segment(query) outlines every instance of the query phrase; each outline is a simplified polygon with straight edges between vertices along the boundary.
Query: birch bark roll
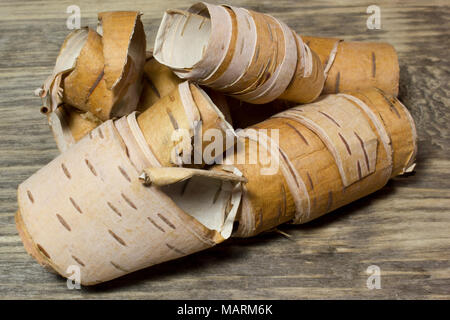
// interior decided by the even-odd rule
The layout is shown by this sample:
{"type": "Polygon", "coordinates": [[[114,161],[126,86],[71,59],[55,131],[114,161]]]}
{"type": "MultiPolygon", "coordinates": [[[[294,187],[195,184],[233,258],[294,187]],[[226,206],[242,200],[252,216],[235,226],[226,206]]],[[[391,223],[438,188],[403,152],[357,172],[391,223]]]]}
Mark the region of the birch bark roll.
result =
{"type": "Polygon", "coordinates": [[[273,101],[284,94],[284,98],[299,103],[310,102],[320,94],[324,83],[323,68],[318,56],[308,48],[298,36],[282,22],[268,15],[230,6],[219,6],[202,2],[194,5],[187,11],[169,10],[165,13],[156,38],[154,55],[157,60],[173,69],[179,77],[195,81],[221,92],[229,94],[241,100],[256,104],[261,104],[273,101]]]}
{"type": "Polygon", "coordinates": [[[228,161],[232,161],[248,180],[243,186],[242,206],[238,216],[239,226],[234,235],[241,237],[248,237],[273,228],[285,222],[304,223],[371,193],[383,187],[390,178],[413,169],[416,152],[416,133],[414,123],[407,109],[394,97],[386,95],[381,90],[373,89],[367,91],[349,94],[328,95],[314,103],[294,108],[278,114],[263,122],[243,131],[241,135],[246,143],[235,155],[229,155],[228,161]],[[261,170],[269,166],[258,163],[249,165],[248,160],[257,149],[251,149],[250,141],[255,141],[259,149],[268,153],[271,163],[278,162],[279,170],[274,174],[264,175],[261,170]],[[279,129],[279,143],[271,142],[270,129],[279,129]],[[241,165],[236,159],[245,156],[248,161],[241,165]],[[267,133],[260,133],[254,130],[267,129],[267,133]]]}
{"type": "MultiPolygon", "coordinates": [[[[396,51],[391,45],[386,43],[356,42],[349,42],[338,39],[302,36],[303,40],[317,53],[325,68],[325,83],[322,94],[367,90],[375,87],[383,91],[388,95],[396,96],[398,92],[399,80],[399,66],[396,51]]],[[[247,103],[239,103],[233,102],[229,103],[234,125],[238,128],[244,128],[256,124],[281,111],[288,109],[293,104],[284,102],[289,99],[289,89],[278,99],[287,99],[282,101],[277,100],[272,102],[257,106],[247,103]]],[[[307,91],[308,85],[298,85],[297,88],[303,88],[307,91]]],[[[305,81],[301,78],[295,78],[299,81],[305,81]]]]}
{"type": "Polygon", "coordinates": [[[109,119],[20,185],[18,191],[18,201],[19,209],[16,215],[17,228],[27,251],[41,264],[65,277],[69,277],[76,267],[80,269],[81,285],[92,285],[109,280],[148,266],[184,256],[211,247],[229,237],[240,199],[239,177],[230,180],[229,174],[193,176],[192,172],[186,172],[189,179],[163,187],[147,186],[141,182],[139,176],[144,169],[155,164],[145,148],[140,142],[138,133],[142,134],[136,123],[135,112],[114,122],[109,119]]]}

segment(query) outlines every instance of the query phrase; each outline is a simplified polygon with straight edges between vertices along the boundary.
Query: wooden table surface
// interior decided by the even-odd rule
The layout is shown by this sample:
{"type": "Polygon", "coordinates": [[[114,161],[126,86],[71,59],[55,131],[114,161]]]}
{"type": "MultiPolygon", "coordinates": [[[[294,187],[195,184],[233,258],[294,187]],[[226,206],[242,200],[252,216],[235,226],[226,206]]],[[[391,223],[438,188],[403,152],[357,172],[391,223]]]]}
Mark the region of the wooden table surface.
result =
{"type": "Polygon", "coordinates": [[[401,67],[400,98],[411,112],[417,124],[419,139],[418,162],[415,175],[393,179],[380,191],[308,224],[300,226],[280,226],[292,238],[287,238],[278,233],[269,233],[250,239],[233,239],[207,251],[149,268],[95,287],[85,287],[80,290],[67,290],[65,279],[47,272],[26,254],[15,228],[16,190],[19,183],[59,154],[44,117],[39,112],[40,100],[33,96],[33,90],[42,84],[51,71],[60,46],[68,31],[66,25],[66,7],[75,4],[81,8],[81,24],[96,27],[96,12],[111,10],[142,10],[148,45],[152,46],[156,31],[165,8],[187,8],[193,2],[177,0],[100,1],[84,0],[56,1],[15,1],[1,0],[0,8],[0,298],[33,298],[68,299],[77,298],[222,299],[320,299],[324,298],[359,299],[450,298],[450,109],[450,64],[449,53],[450,7],[448,1],[267,1],[251,0],[227,1],[232,4],[268,13],[283,20],[302,35],[337,36],[349,40],[389,41],[397,50],[401,67]],[[368,30],[366,8],[375,3],[381,8],[381,30],[368,30]],[[381,289],[368,290],[366,268],[376,264],[381,270],[381,289]]]}

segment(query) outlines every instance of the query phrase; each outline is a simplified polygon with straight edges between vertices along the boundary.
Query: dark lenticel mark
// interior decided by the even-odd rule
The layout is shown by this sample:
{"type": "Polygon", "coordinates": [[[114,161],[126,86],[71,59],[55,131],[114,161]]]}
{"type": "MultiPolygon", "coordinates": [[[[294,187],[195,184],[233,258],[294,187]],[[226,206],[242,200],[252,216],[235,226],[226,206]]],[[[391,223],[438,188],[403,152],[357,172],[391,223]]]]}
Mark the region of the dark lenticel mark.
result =
{"type": "Polygon", "coordinates": [[[372,52],[372,77],[375,78],[376,76],[376,57],[374,52],[372,52]]]}
{"type": "Polygon", "coordinates": [[[85,162],[87,166],[91,172],[94,176],[97,176],[97,173],[95,169],[91,163],[90,163],[88,159],[85,159],[85,162]]]}
{"type": "Polygon", "coordinates": [[[351,155],[352,154],[350,148],[350,147],[344,137],[339,133],[338,134],[340,138],[344,144],[346,148],[349,155],[351,155]]]}
{"type": "Polygon", "coordinates": [[[69,198],[69,199],[74,208],[81,214],[83,213],[81,209],[72,197],[69,198]]]}
{"type": "Polygon", "coordinates": [[[301,132],[294,126],[287,122],[283,122],[295,131],[297,135],[301,138],[304,143],[309,146],[309,143],[308,142],[301,132]]]}
{"type": "Polygon", "coordinates": [[[63,227],[69,231],[71,231],[71,229],[67,222],[65,221],[63,217],[58,214],[56,214],[57,217],[59,221],[62,225],[63,227]]]}
{"type": "Polygon", "coordinates": [[[135,204],[127,197],[122,193],[121,194],[122,198],[124,199],[129,206],[136,210],[137,210],[137,208],[135,204]]]}
{"type": "Polygon", "coordinates": [[[360,180],[362,179],[362,175],[361,168],[359,160],[357,160],[357,164],[358,176],[360,180]]]}
{"type": "Polygon", "coordinates": [[[31,202],[32,203],[34,203],[34,198],[30,190],[27,190],[27,195],[29,199],[31,202]]]}
{"type": "Polygon", "coordinates": [[[170,222],[167,218],[162,215],[162,214],[159,213],[157,214],[160,219],[170,227],[175,230],[176,229],[175,225],[170,222]]]}
{"type": "Polygon", "coordinates": [[[51,259],[50,255],[49,255],[43,247],[39,244],[36,245],[38,249],[43,255],[49,259],[51,259]]]}
{"type": "Polygon", "coordinates": [[[356,132],[354,132],[355,135],[359,141],[365,157],[366,166],[368,171],[370,171],[369,161],[366,149],[364,143],[364,142],[356,132]]]}
{"type": "Polygon", "coordinates": [[[328,196],[327,208],[326,210],[327,212],[331,209],[333,201],[332,192],[333,191],[329,191],[328,196]]]}
{"type": "Polygon", "coordinates": [[[166,108],[166,112],[174,129],[177,130],[179,127],[177,122],[172,113],[170,109],[166,108]]]}
{"type": "Polygon", "coordinates": [[[330,120],[337,126],[340,128],[341,127],[337,121],[332,117],[326,113],[321,111],[317,111],[321,114],[326,117],[330,120]]]}
{"type": "Polygon", "coordinates": [[[71,179],[71,175],[67,168],[64,164],[65,163],[61,163],[61,167],[65,175],[68,179],[71,179]]]}
{"type": "Polygon", "coordinates": [[[118,168],[121,173],[128,182],[131,182],[131,180],[126,171],[120,166],[118,166],[118,168]]]}
{"type": "Polygon", "coordinates": [[[110,261],[110,262],[112,266],[120,271],[127,273],[128,273],[128,270],[125,269],[118,265],[112,261],[110,261]]]}
{"type": "Polygon", "coordinates": [[[118,209],[112,204],[108,201],[107,204],[111,210],[119,216],[121,217],[122,215],[118,209]]]}
{"type": "Polygon", "coordinates": [[[126,246],[126,244],[124,240],[117,235],[112,231],[108,229],[109,234],[119,243],[123,246],[126,246]]]}
{"type": "Polygon", "coordinates": [[[176,252],[181,255],[182,255],[186,254],[182,251],[167,243],[166,242],[166,246],[170,249],[176,252]]]}
{"type": "Polygon", "coordinates": [[[102,131],[100,127],[98,129],[99,135],[101,139],[104,139],[104,136],[102,131]]]}
{"type": "Polygon", "coordinates": [[[165,232],[165,230],[160,226],[152,219],[149,217],[147,217],[148,221],[151,223],[158,229],[162,232],[165,232]]]}
{"type": "Polygon", "coordinates": [[[335,93],[338,93],[339,92],[340,78],[340,72],[338,72],[336,77],[335,88],[335,93]]]}
{"type": "Polygon", "coordinates": [[[314,185],[310,175],[309,172],[306,172],[307,177],[311,187],[311,190],[314,190],[314,185]]]}
{"type": "Polygon", "coordinates": [[[102,71],[97,78],[94,83],[89,90],[86,99],[90,97],[90,96],[93,92],[100,82],[104,75],[104,70],[102,70],[102,71]]]}
{"type": "Polygon", "coordinates": [[[85,264],[77,257],[73,255],[71,257],[80,265],[83,267],[85,267],[85,264]]]}

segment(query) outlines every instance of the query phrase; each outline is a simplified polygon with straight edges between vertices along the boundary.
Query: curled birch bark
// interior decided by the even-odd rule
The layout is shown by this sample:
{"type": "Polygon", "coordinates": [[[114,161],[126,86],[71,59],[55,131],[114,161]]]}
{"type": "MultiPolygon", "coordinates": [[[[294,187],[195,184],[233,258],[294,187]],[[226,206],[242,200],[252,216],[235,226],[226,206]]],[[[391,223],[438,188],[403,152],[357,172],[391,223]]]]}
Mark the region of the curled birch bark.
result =
{"type": "MultiPolygon", "coordinates": [[[[154,159],[153,166],[177,166],[184,165],[201,167],[205,164],[204,151],[209,143],[203,139],[203,134],[210,130],[218,130],[224,141],[222,151],[226,148],[228,143],[234,143],[235,134],[233,128],[226,118],[230,118],[227,103],[217,106],[207,93],[199,87],[186,81],[176,85],[172,83],[179,80],[175,80],[169,85],[174,88],[165,96],[161,98],[155,103],[130,121],[136,122],[134,126],[138,126],[142,132],[135,132],[139,139],[141,145],[145,145],[145,149],[148,149],[148,156],[154,159]]],[[[49,115],[49,122],[55,137],[58,147],[62,153],[103,122],[88,113],[82,113],[68,106],[62,106],[49,115]]],[[[161,80],[156,76],[157,83],[167,83],[161,80]]],[[[216,101],[221,102],[220,95],[215,97],[216,101]]],[[[206,162],[213,162],[213,158],[206,162]]]]}
{"type": "MultiPolygon", "coordinates": [[[[325,83],[322,94],[354,91],[369,90],[374,87],[383,90],[386,94],[396,96],[398,92],[399,80],[399,66],[396,51],[391,45],[386,43],[356,42],[348,42],[338,39],[302,36],[304,42],[310,46],[311,50],[317,53],[324,67],[325,83]]],[[[277,113],[294,106],[285,100],[290,100],[288,89],[279,99],[259,106],[248,103],[239,103],[233,102],[229,104],[235,128],[244,128],[258,123],[277,113]]],[[[307,85],[302,86],[298,86],[307,89],[307,85]]],[[[298,82],[302,78],[296,78],[298,82]]]]}
{"type": "Polygon", "coordinates": [[[141,86],[141,80],[145,59],[145,48],[146,44],[145,35],[139,12],[104,12],[99,14],[99,33],[87,28],[76,30],[69,34],[65,40],[56,61],[53,72],[36,92],[45,101],[41,111],[46,114],[54,112],[62,102],[81,110],[90,112],[102,121],[127,114],[135,110],[140,96],[141,86]]]}
{"type": "MultiPolygon", "coordinates": [[[[92,285],[112,279],[145,267],[187,255],[216,245],[229,237],[241,197],[239,170],[234,170],[235,178],[228,171],[221,173],[210,172],[206,175],[193,174],[191,169],[177,168],[177,174],[158,187],[154,185],[148,186],[142,183],[139,177],[145,168],[154,164],[154,160],[140,142],[134,113],[115,122],[108,120],[36,173],[19,186],[18,193],[19,208],[16,215],[16,224],[26,250],[42,265],[68,278],[76,266],[80,268],[81,285],[92,285]],[[179,173],[187,169],[187,174],[179,173]]],[[[166,169],[165,175],[171,175],[166,169]]]]}
{"type": "Polygon", "coordinates": [[[203,2],[194,5],[186,11],[168,10],[164,16],[155,41],[155,58],[160,62],[170,67],[180,78],[192,80],[221,92],[229,94],[238,99],[256,104],[267,103],[280,97],[299,103],[305,103],[314,100],[321,92],[324,81],[323,67],[319,58],[294,32],[282,22],[269,15],[255,12],[241,8],[214,5],[203,2]]]}
{"type": "Polygon", "coordinates": [[[241,208],[238,214],[239,227],[235,232],[235,236],[244,237],[252,236],[286,222],[304,223],[371,193],[383,187],[391,177],[413,170],[416,152],[416,133],[414,123],[407,109],[394,97],[386,95],[381,90],[373,89],[367,91],[349,94],[328,95],[314,103],[284,111],[261,123],[239,133],[246,143],[236,154],[225,159],[225,163],[233,161],[248,181],[243,187],[243,196],[241,208]],[[259,156],[267,154],[266,159],[250,164],[249,159],[257,152],[256,145],[259,149],[259,156]],[[263,173],[275,164],[279,170],[271,174],[263,173]],[[271,129],[278,130],[278,142],[271,137],[271,129]],[[245,164],[241,164],[237,159],[246,159],[245,164]]]}
{"type": "Polygon", "coordinates": [[[347,91],[355,91],[364,90],[372,87],[376,87],[382,90],[387,94],[396,96],[398,94],[399,74],[399,67],[397,54],[394,48],[388,43],[360,42],[344,41],[340,39],[302,36],[303,40],[317,53],[324,66],[326,79],[325,84],[323,89],[323,93],[335,93],[347,91]]]}
{"type": "MultiPolygon", "coordinates": [[[[89,111],[85,112],[63,103],[59,108],[48,114],[48,120],[58,147],[61,152],[65,151],[72,145],[92,130],[103,122],[89,111]]],[[[183,80],[179,79],[170,69],[158,63],[153,57],[152,52],[147,52],[147,56],[143,71],[142,84],[142,90],[136,110],[142,112],[146,110],[163,97],[167,95],[177,87],[183,80]]]]}
{"type": "MultiPolygon", "coordinates": [[[[93,129],[103,122],[91,113],[82,111],[65,104],[57,108],[55,111],[48,114],[49,124],[53,132],[57,145],[61,152],[65,151],[72,145],[86,135],[93,129]]],[[[176,76],[169,68],[159,63],[148,52],[148,58],[144,67],[143,87],[137,111],[144,114],[150,107],[156,104],[155,109],[148,113],[161,111],[163,107],[161,103],[157,104],[158,101],[174,92],[179,92],[178,86],[184,81],[176,76]]],[[[219,93],[209,90],[206,94],[202,89],[192,85],[193,90],[205,96],[205,101],[201,100],[203,106],[207,100],[206,105],[211,105],[210,109],[218,112],[220,119],[224,118],[226,122],[231,123],[231,118],[229,108],[229,104],[223,95],[219,93]]],[[[151,127],[156,125],[161,126],[163,125],[154,122],[147,125],[151,127]]],[[[190,96],[186,91],[187,85],[184,85],[184,96],[190,96]]],[[[221,122],[225,127],[232,128],[229,124],[225,124],[221,122]]],[[[150,127],[146,134],[152,135],[150,127]]],[[[208,119],[206,125],[209,129],[210,124],[208,119]]],[[[187,104],[190,99],[185,99],[184,103],[187,104]]],[[[172,144],[167,145],[167,149],[171,148],[172,144]]],[[[172,104],[166,100],[164,104],[172,104]]]]}
{"type": "MultiPolygon", "coordinates": [[[[205,162],[204,152],[209,142],[202,138],[206,132],[213,130],[220,133],[224,144],[222,150],[225,150],[226,142],[234,139],[235,135],[232,127],[226,120],[223,114],[206,93],[206,92],[196,85],[185,81],[180,84],[169,94],[159,100],[151,107],[137,117],[137,122],[142,132],[146,143],[152,151],[159,164],[164,167],[186,165],[203,166],[205,162]]],[[[212,159],[206,163],[212,163],[214,159],[212,159]]]]}
{"type": "MultiPolygon", "coordinates": [[[[317,53],[325,68],[324,72],[326,79],[322,94],[367,90],[371,88],[378,88],[389,95],[397,96],[399,83],[399,65],[396,51],[390,44],[386,43],[360,42],[349,42],[338,39],[302,36],[303,40],[317,53]]],[[[281,111],[287,109],[292,105],[284,103],[284,101],[274,101],[257,107],[250,104],[244,104],[240,106],[236,104],[230,104],[230,107],[234,124],[239,128],[243,128],[256,124],[281,111]]],[[[286,96],[281,96],[280,98],[286,98],[286,96]]]]}

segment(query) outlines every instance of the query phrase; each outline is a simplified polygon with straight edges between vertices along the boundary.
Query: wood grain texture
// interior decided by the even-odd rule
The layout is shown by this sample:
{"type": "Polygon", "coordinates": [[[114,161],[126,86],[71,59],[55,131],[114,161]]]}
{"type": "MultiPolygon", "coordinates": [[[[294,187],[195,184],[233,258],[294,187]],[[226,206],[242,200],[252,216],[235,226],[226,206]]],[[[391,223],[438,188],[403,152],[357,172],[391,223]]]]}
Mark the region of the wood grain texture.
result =
{"type": "Polygon", "coordinates": [[[398,50],[401,69],[400,98],[410,110],[417,124],[419,137],[419,153],[416,174],[391,180],[384,189],[308,224],[300,226],[280,226],[281,230],[291,235],[289,239],[275,232],[248,239],[234,239],[207,251],[143,270],[104,284],[79,290],[68,290],[63,279],[47,272],[26,254],[15,228],[13,215],[17,208],[16,191],[18,184],[58,154],[54,140],[43,116],[39,114],[40,101],[31,94],[44,80],[51,71],[61,43],[68,32],[65,23],[67,6],[75,4],[81,8],[82,25],[96,26],[96,12],[108,10],[141,10],[149,46],[151,46],[163,12],[166,8],[184,8],[190,5],[190,1],[159,0],[115,1],[71,1],[0,1],[0,182],[0,298],[64,298],[208,299],[212,298],[237,299],[257,298],[270,299],[374,298],[379,299],[433,298],[450,299],[450,119],[449,104],[450,59],[448,53],[450,34],[450,7],[447,1],[376,1],[381,9],[381,30],[366,30],[366,8],[374,1],[229,1],[230,4],[269,13],[285,22],[300,34],[343,38],[349,40],[388,41],[398,50]],[[366,289],[367,267],[374,264],[381,268],[381,290],[366,289]]]}

